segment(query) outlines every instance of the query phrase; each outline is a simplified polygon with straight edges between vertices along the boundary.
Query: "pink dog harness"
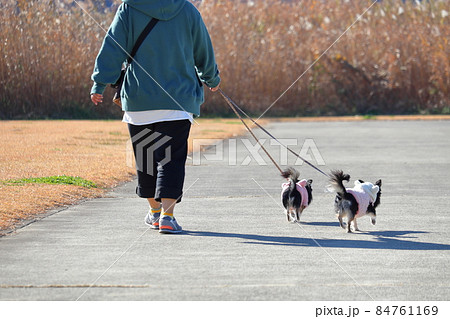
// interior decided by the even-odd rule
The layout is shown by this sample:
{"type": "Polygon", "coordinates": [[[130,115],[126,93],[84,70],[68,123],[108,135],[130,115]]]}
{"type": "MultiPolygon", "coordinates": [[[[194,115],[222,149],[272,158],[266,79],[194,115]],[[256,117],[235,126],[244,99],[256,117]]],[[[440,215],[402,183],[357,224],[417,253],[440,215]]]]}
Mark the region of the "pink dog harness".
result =
{"type": "MultiPolygon", "coordinates": [[[[299,192],[300,193],[302,198],[302,202],[301,205],[305,207],[309,206],[308,205],[308,200],[309,198],[308,193],[305,187],[307,184],[307,180],[305,179],[302,180],[296,183],[296,188],[299,192]]],[[[289,182],[287,183],[283,183],[282,186],[282,190],[281,197],[282,197],[285,190],[289,188],[290,183],[289,182]]]]}
{"type": "Polygon", "coordinates": [[[361,189],[356,190],[354,189],[346,188],[347,192],[354,196],[358,204],[358,209],[357,213],[355,217],[359,218],[365,215],[370,202],[370,196],[367,194],[361,189]]]}
{"type": "Polygon", "coordinates": [[[358,218],[363,216],[367,213],[367,209],[370,203],[372,203],[375,201],[377,194],[379,190],[379,187],[368,182],[362,183],[355,181],[355,188],[346,188],[346,191],[352,195],[353,195],[358,204],[358,210],[356,216],[354,216],[358,218]]]}

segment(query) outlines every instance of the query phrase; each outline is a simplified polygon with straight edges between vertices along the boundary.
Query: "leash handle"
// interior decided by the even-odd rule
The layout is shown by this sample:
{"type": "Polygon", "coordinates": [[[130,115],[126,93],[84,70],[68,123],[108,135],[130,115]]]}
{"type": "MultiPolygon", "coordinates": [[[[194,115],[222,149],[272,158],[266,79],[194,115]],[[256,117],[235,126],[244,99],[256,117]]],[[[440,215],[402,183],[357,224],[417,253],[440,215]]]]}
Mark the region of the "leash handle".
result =
{"type": "MultiPolygon", "coordinates": [[[[330,178],[330,175],[326,173],[292,150],[287,146],[282,143],[274,136],[263,127],[255,121],[248,115],[230,98],[219,88],[218,90],[227,103],[237,115],[248,129],[255,139],[257,139],[245,123],[242,118],[236,110],[237,109],[249,119],[264,132],[293,154],[302,160],[310,166],[325,176],[330,178]]],[[[271,157],[263,147],[266,153],[272,160],[279,170],[282,172],[280,168],[271,157]]]]}

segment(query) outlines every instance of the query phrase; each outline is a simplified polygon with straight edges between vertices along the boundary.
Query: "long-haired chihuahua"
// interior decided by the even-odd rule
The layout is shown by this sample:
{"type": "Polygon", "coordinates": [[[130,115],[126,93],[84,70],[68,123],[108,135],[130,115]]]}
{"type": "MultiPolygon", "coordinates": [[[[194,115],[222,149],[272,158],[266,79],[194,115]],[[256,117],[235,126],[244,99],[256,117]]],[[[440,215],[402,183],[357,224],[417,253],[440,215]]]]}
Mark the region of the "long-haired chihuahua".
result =
{"type": "Polygon", "coordinates": [[[299,180],[300,173],[295,169],[290,167],[282,172],[281,176],[289,180],[287,182],[282,184],[282,188],[281,197],[283,205],[286,209],[287,219],[290,222],[300,222],[300,217],[304,209],[309,206],[312,200],[312,186],[311,188],[312,180],[305,180],[307,179],[299,180]]]}
{"type": "Polygon", "coordinates": [[[350,175],[344,174],[342,170],[331,171],[331,176],[330,180],[331,184],[329,189],[337,193],[334,206],[341,227],[345,229],[347,228],[347,232],[352,232],[351,227],[352,221],[354,230],[359,231],[357,224],[356,219],[366,215],[370,215],[372,224],[375,225],[376,221],[376,207],[380,204],[381,190],[382,183],[381,179],[374,184],[360,180],[355,181],[355,185],[354,188],[345,188],[343,184],[344,179],[347,183],[350,179],[350,175]],[[343,217],[347,217],[347,226],[346,228],[343,222],[343,217]]]}

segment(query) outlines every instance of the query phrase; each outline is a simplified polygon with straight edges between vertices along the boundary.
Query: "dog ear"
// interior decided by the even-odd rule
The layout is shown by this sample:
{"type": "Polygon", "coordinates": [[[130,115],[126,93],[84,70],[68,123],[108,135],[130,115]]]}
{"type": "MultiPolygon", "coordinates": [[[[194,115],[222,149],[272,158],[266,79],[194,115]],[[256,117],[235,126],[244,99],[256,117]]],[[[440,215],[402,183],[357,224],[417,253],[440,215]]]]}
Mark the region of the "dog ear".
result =
{"type": "Polygon", "coordinates": [[[382,180],[380,179],[374,184],[381,187],[382,185],[382,180]]]}
{"type": "Polygon", "coordinates": [[[357,180],[361,183],[364,183],[364,181],[360,179],[357,180]]]}

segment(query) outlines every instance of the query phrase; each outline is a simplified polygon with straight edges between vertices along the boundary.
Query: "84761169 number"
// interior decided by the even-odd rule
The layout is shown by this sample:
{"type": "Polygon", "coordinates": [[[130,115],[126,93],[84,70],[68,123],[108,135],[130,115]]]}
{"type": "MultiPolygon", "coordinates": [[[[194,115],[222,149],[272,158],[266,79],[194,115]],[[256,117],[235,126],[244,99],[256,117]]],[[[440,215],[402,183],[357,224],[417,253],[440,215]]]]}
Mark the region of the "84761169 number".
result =
{"type": "Polygon", "coordinates": [[[437,315],[439,310],[437,306],[381,306],[376,306],[376,315],[385,315],[390,316],[388,315],[396,316],[394,315],[416,316],[423,316],[421,315],[429,316],[433,316],[437,315]]]}

